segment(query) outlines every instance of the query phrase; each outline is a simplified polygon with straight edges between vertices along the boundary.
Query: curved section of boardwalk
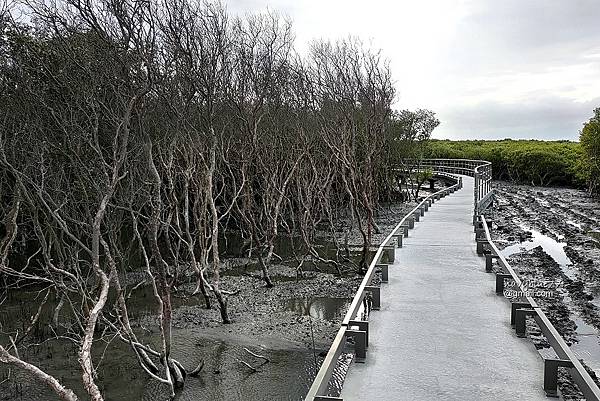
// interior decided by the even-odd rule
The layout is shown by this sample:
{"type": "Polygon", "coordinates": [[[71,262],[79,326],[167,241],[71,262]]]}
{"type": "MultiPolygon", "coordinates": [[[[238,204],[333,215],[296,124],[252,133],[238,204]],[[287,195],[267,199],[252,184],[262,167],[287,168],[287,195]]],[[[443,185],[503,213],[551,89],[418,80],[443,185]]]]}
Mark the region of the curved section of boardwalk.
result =
{"type": "Polygon", "coordinates": [[[463,176],[464,188],[435,203],[404,241],[404,247],[396,250],[396,261],[389,269],[389,283],[382,286],[382,308],[371,314],[368,352],[365,364],[356,363],[350,368],[341,395],[344,400],[546,400],[543,389],[543,362],[530,341],[518,338],[510,328],[508,303],[494,292],[494,276],[484,272],[485,259],[477,256],[472,223],[473,203],[473,178],[463,176]]]}

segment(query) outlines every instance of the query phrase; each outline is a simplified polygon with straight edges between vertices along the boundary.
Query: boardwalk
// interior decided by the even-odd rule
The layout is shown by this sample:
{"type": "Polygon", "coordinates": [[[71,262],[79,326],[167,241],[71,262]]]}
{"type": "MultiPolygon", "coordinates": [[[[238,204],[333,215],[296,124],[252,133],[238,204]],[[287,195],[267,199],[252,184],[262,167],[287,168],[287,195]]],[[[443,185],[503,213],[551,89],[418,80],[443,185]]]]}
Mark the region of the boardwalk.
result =
{"type": "Polygon", "coordinates": [[[494,293],[494,276],[484,272],[484,259],[476,255],[472,222],[473,204],[473,178],[463,176],[464,188],[436,203],[410,233],[403,248],[396,250],[396,262],[390,269],[390,282],[382,287],[382,308],[371,315],[368,356],[364,364],[355,363],[349,370],[341,396],[345,401],[366,400],[547,400],[542,389],[543,379],[543,362],[530,341],[518,338],[510,328],[508,301],[494,293]]]}

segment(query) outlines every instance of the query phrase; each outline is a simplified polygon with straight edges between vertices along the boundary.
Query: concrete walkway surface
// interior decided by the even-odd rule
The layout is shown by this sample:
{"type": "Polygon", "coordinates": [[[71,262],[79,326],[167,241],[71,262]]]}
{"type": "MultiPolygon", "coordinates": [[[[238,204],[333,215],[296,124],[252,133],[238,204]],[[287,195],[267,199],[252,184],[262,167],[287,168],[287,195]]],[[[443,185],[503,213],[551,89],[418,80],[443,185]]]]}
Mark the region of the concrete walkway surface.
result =
{"type": "Polygon", "coordinates": [[[396,250],[396,261],[389,269],[389,283],[381,285],[381,310],[372,312],[370,318],[369,346],[365,364],[353,363],[346,378],[341,396],[345,401],[438,400],[547,400],[543,390],[543,361],[530,341],[516,337],[509,323],[510,304],[494,292],[494,275],[485,272],[485,259],[477,255],[472,222],[473,198],[473,178],[463,177],[463,188],[435,203],[404,240],[404,247],[396,250]]]}

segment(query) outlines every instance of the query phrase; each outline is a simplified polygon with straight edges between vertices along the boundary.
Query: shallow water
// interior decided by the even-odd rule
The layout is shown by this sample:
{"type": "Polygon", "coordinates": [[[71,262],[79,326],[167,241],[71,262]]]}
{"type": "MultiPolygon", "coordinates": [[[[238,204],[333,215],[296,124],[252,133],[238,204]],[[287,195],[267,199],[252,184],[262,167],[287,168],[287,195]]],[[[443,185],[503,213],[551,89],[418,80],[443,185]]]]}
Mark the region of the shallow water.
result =
{"type": "MultiPolygon", "coordinates": [[[[201,329],[173,328],[173,357],[179,360],[186,368],[192,369],[202,360],[206,361],[204,369],[198,378],[188,378],[184,387],[175,398],[181,401],[258,400],[303,400],[322,360],[317,354],[322,350],[300,349],[294,344],[277,346],[273,349],[260,346],[262,342],[244,338],[237,339],[233,337],[226,341],[203,338],[201,329]],[[244,347],[269,358],[270,362],[262,366],[255,372],[243,365],[240,360],[256,366],[262,362],[244,351],[244,347]]],[[[123,400],[164,401],[165,389],[141,370],[127,344],[115,340],[107,346],[103,357],[104,347],[100,343],[94,347],[94,362],[98,364],[99,385],[107,400],[123,400]]],[[[85,394],[80,384],[80,371],[77,361],[77,350],[66,341],[54,340],[21,353],[26,359],[53,374],[80,395],[85,394]]],[[[312,297],[282,300],[280,310],[324,320],[339,319],[346,311],[350,300],[343,298],[312,297]]],[[[3,331],[22,326],[21,320],[26,320],[37,311],[37,302],[30,302],[35,298],[43,297],[45,293],[37,294],[34,290],[11,293],[0,309],[0,325],[3,331]]],[[[21,372],[13,370],[10,374],[13,379],[17,376],[19,385],[15,385],[12,379],[0,385],[0,400],[46,401],[55,400],[55,395],[37,382],[21,372]]],[[[156,307],[150,287],[139,287],[128,301],[128,307],[132,320],[156,315],[156,307]]],[[[50,299],[45,307],[39,324],[32,336],[35,341],[43,341],[51,335],[48,326],[57,300],[50,299]]],[[[204,304],[201,297],[180,297],[174,293],[173,306],[177,308],[204,304]]],[[[278,245],[277,253],[288,260],[284,264],[295,268],[295,260],[289,254],[292,241],[283,239],[278,245]]],[[[225,274],[238,275],[244,274],[261,275],[256,263],[231,269],[225,274]]],[[[139,335],[141,340],[158,348],[159,334],[155,331],[139,335]]],[[[334,257],[331,245],[324,243],[319,248],[319,253],[325,257],[334,257]]],[[[333,380],[333,388],[339,387],[343,381],[345,363],[342,363],[338,381],[333,380]]],[[[0,364],[0,384],[9,374],[5,365],[0,364]]],[[[294,274],[288,276],[274,276],[274,281],[297,280],[294,274]]],[[[238,247],[239,241],[228,242],[228,249],[238,247]]],[[[64,307],[61,319],[70,319],[64,307]]],[[[241,256],[236,252],[227,250],[228,255],[241,256]]],[[[7,344],[7,339],[0,336],[0,341],[7,344]]],[[[324,271],[328,266],[319,265],[324,271]]]]}
{"type": "Polygon", "coordinates": [[[297,298],[287,299],[283,301],[285,311],[289,311],[297,313],[301,315],[308,316],[325,320],[333,320],[337,318],[343,317],[350,303],[350,299],[344,298],[318,297],[313,297],[311,298],[297,298]]]}
{"type": "MultiPolygon", "coordinates": [[[[247,339],[226,342],[202,337],[202,329],[173,329],[173,356],[189,369],[194,368],[201,360],[205,360],[205,367],[199,378],[188,378],[185,386],[177,396],[177,400],[193,401],[212,400],[241,400],[256,401],[270,399],[287,401],[303,399],[316,373],[316,368],[323,360],[316,355],[321,350],[301,349],[294,345],[285,350],[285,345],[270,349],[260,345],[262,341],[257,341],[254,346],[249,346],[247,339]],[[270,362],[260,367],[257,372],[252,372],[239,361],[244,361],[254,366],[261,362],[244,351],[244,347],[269,358],[270,362]]],[[[139,367],[129,347],[116,339],[110,345],[98,369],[100,387],[108,400],[130,400],[161,401],[165,399],[165,389],[146,375],[139,367]]],[[[27,360],[52,373],[79,394],[84,394],[80,384],[80,372],[77,362],[77,350],[66,341],[51,341],[40,347],[32,348],[30,352],[22,351],[21,355],[27,360]]],[[[339,319],[346,311],[349,301],[345,298],[312,297],[286,299],[281,302],[281,310],[325,320],[339,319]]],[[[0,385],[0,400],[46,401],[55,400],[55,395],[22,373],[13,371],[20,379],[18,388],[13,385],[0,385]]],[[[19,316],[26,318],[35,313],[35,303],[27,302],[39,295],[34,291],[28,292],[22,291],[11,295],[10,301],[3,304],[0,313],[0,324],[5,330],[20,325],[19,316]]],[[[130,314],[134,319],[155,315],[152,291],[148,286],[135,291],[128,302],[130,314]]],[[[179,298],[174,296],[173,304],[175,308],[202,304],[200,297],[179,298]]],[[[159,347],[157,332],[140,335],[142,342],[159,347]]],[[[33,338],[41,342],[51,334],[43,323],[35,332],[33,338]]],[[[57,300],[49,300],[42,317],[42,322],[48,323],[57,300]]],[[[342,385],[345,372],[343,363],[341,369],[331,382],[334,390],[342,385]]],[[[98,363],[101,359],[102,345],[95,346],[94,362],[98,363]]],[[[0,363],[0,382],[7,377],[8,371],[0,363]]]]}
{"type": "Polygon", "coordinates": [[[564,249],[567,244],[563,242],[559,242],[552,238],[534,229],[523,226],[520,227],[524,230],[532,232],[532,237],[526,241],[509,246],[501,250],[502,255],[507,258],[512,255],[533,249],[539,246],[558,263],[561,269],[566,276],[572,279],[576,279],[576,273],[572,267],[572,262],[566,254],[564,249]]]}
{"type": "MultiPolygon", "coordinates": [[[[205,360],[205,367],[199,378],[187,378],[185,386],[175,399],[183,401],[220,400],[241,400],[256,401],[268,399],[288,401],[303,399],[316,373],[316,368],[323,360],[316,355],[320,350],[303,349],[290,345],[289,349],[270,349],[257,343],[253,346],[248,345],[248,340],[229,342],[203,338],[201,329],[173,329],[173,356],[189,369],[194,368],[201,360],[205,360]],[[262,362],[244,351],[244,347],[269,358],[270,362],[259,367],[257,372],[253,372],[239,361],[244,361],[255,367],[262,362]]],[[[165,389],[146,375],[139,367],[127,345],[116,340],[109,347],[98,369],[101,386],[107,400],[130,400],[161,401],[165,399],[165,389]]],[[[29,361],[54,374],[79,394],[84,394],[80,384],[80,372],[77,362],[76,349],[64,341],[52,341],[23,355],[29,361]]],[[[349,300],[345,298],[314,297],[310,298],[297,298],[282,301],[282,310],[327,320],[337,319],[345,313],[349,300]]],[[[56,399],[54,394],[19,372],[21,382],[25,383],[22,387],[0,386],[0,400],[48,401],[56,399]]],[[[129,303],[131,313],[137,317],[154,314],[151,308],[144,300],[148,290],[139,289],[129,303]]],[[[26,317],[30,311],[23,302],[28,294],[20,293],[18,297],[12,298],[13,304],[3,305],[3,311],[6,318],[20,310],[26,317]]],[[[149,333],[139,337],[141,341],[158,347],[158,333],[149,333]]],[[[178,307],[201,302],[198,298],[173,300],[178,307]]],[[[101,359],[102,346],[95,346],[95,360],[97,364],[101,359]]],[[[0,383],[8,374],[4,366],[0,365],[0,383]]],[[[346,371],[338,373],[340,386],[346,371]]],[[[52,302],[48,307],[48,312],[52,310],[52,302]]],[[[50,317],[49,313],[45,317],[46,322],[50,317]]]]}
{"type": "MultiPolygon", "coordinates": [[[[189,369],[193,369],[202,360],[206,361],[204,369],[198,378],[188,378],[184,388],[176,395],[176,400],[194,401],[245,400],[252,401],[267,400],[303,400],[323,359],[317,355],[321,350],[299,349],[296,344],[278,345],[273,349],[261,347],[262,340],[232,338],[222,341],[202,337],[202,330],[173,328],[173,356],[189,369]],[[255,366],[261,362],[244,351],[244,346],[269,358],[270,362],[253,372],[239,361],[243,361],[255,366]]],[[[125,400],[162,401],[166,399],[166,389],[142,371],[128,345],[114,339],[105,349],[102,342],[94,346],[94,361],[97,365],[98,384],[106,400],[125,400]]],[[[51,297],[44,308],[39,324],[30,337],[37,342],[45,342],[43,346],[32,347],[20,353],[25,359],[54,375],[62,382],[81,396],[86,393],[81,386],[81,374],[77,359],[77,349],[65,340],[44,341],[52,335],[48,324],[58,300],[51,297]]],[[[57,399],[55,394],[22,371],[6,369],[6,365],[0,364],[0,400],[49,401],[57,399]]],[[[341,319],[350,301],[345,298],[310,297],[282,300],[279,310],[323,320],[341,319]]],[[[29,290],[11,293],[0,309],[0,331],[13,331],[36,312],[39,301],[46,294],[29,290]]],[[[151,287],[139,287],[128,301],[128,309],[133,320],[157,315],[151,287]]],[[[289,255],[293,239],[282,239],[275,251],[285,259],[281,263],[290,271],[272,277],[275,282],[302,279],[295,276],[296,259],[289,255]]],[[[339,394],[352,354],[342,354],[330,384],[330,395],[339,394]]],[[[260,270],[256,262],[229,268],[223,275],[260,275],[260,270]]],[[[175,293],[172,300],[174,309],[203,304],[202,297],[180,297],[175,293]]],[[[332,243],[323,241],[316,249],[323,258],[335,258],[336,250],[332,243]]],[[[151,332],[139,335],[141,341],[160,349],[158,333],[150,328],[151,332]]],[[[318,270],[333,273],[337,270],[327,263],[305,263],[305,270],[318,270]]],[[[239,241],[231,241],[224,252],[231,257],[244,257],[243,253],[229,250],[238,247],[239,241]]],[[[350,259],[356,264],[360,258],[360,251],[350,250],[350,259]]],[[[63,308],[61,321],[70,321],[69,308],[63,308]]],[[[9,340],[0,334],[0,343],[6,344],[9,340]]]]}
{"type": "MultiPolygon", "coordinates": [[[[563,300],[570,310],[571,314],[570,318],[576,323],[577,327],[576,331],[578,342],[571,345],[572,351],[600,376],[600,338],[598,329],[593,326],[586,323],[582,317],[575,309],[570,296],[565,296],[563,300]]],[[[526,241],[506,247],[500,252],[507,257],[541,246],[546,253],[551,256],[566,276],[572,279],[576,279],[577,275],[573,268],[572,262],[566,254],[564,249],[567,244],[562,242],[557,241],[552,238],[526,226],[520,226],[523,230],[532,232],[532,237],[526,241]]],[[[593,302],[597,303],[596,297],[593,302]]]]}
{"type": "MultiPolygon", "coordinates": [[[[315,368],[315,358],[312,350],[273,350],[199,338],[189,330],[175,330],[173,333],[174,355],[184,366],[192,368],[204,358],[206,364],[198,378],[187,377],[185,387],[176,395],[176,400],[184,401],[243,400],[256,401],[268,399],[279,400],[299,400],[303,399],[314,376],[315,368]],[[261,362],[243,350],[246,346],[254,352],[268,357],[270,362],[260,366],[261,362]],[[239,361],[246,362],[253,366],[257,366],[257,372],[252,371],[239,361]]],[[[107,400],[123,400],[164,401],[166,395],[165,388],[142,372],[129,349],[123,344],[114,344],[98,369],[100,387],[107,400]]],[[[37,361],[40,367],[52,372],[68,386],[80,394],[84,394],[80,384],[80,373],[76,363],[76,355],[71,351],[67,356],[64,352],[71,348],[67,345],[54,343],[38,355],[27,355],[30,361],[37,361]],[[46,354],[50,350],[55,354],[50,360],[46,354]]],[[[29,378],[20,371],[13,371],[11,375],[20,377],[19,383],[24,383],[18,389],[13,386],[0,387],[0,400],[47,401],[55,401],[55,395],[37,382],[29,378]]],[[[99,361],[101,356],[97,355],[95,361],[99,361]]],[[[6,377],[6,371],[0,377],[6,377]]]]}

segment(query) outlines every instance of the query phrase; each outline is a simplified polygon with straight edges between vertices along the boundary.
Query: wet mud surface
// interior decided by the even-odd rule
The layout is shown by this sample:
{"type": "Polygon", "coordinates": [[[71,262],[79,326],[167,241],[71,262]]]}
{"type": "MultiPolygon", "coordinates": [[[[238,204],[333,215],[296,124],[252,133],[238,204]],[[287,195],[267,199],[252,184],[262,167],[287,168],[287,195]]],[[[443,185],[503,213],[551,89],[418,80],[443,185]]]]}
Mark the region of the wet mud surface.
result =
{"type": "MultiPolygon", "coordinates": [[[[496,243],[515,270],[528,287],[528,292],[540,305],[550,320],[574,352],[582,361],[595,380],[600,373],[600,242],[596,233],[600,228],[600,201],[581,191],[573,189],[531,187],[500,182],[496,184],[498,205],[494,212],[493,236],[496,243]]],[[[556,357],[549,347],[548,343],[533,320],[528,319],[528,335],[543,356],[556,357]]],[[[566,373],[561,372],[559,388],[565,400],[577,400],[584,398],[566,373]]],[[[504,295],[509,298],[518,296],[508,288],[504,295]]]]}
{"type": "MultiPolygon", "coordinates": [[[[302,276],[297,273],[298,260],[288,250],[293,247],[284,240],[276,249],[282,260],[270,269],[275,288],[265,289],[257,263],[234,249],[236,242],[232,241],[224,256],[221,289],[236,293],[228,297],[228,308],[232,324],[222,325],[216,304],[207,311],[201,296],[190,296],[195,287],[192,282],[181,284],[173,295],[173,357],[191,370],[204,360],[205,366],[198,378],[188,378],[184,387],[176,396],[176,400],[302,400],[306,393],[338,329],[349,304],[362,278],[350,262],[341,276],[330,266],[304,262],[302,276]],[[253,371],[241,362],[256,366],[262,363],[244,349],[268,357],[270,361],[253,371]]],[[[94,345],[100,387],[107,400],[167,400],[165,389],[142,371],[127,345],[115,338],[105,337],[94,345]]],[[[51,300],[22,357],[53,374],[85,399],[80,383],[80,371],[77,361],[77,349],[66,339],[51,339],[49,325],[56,300],[51,300]]],[[[158,348],[160,341],[154,301],[150,288],[142,286],[134,291],[128,303],[133,327],[141,340],[158,348]]],[[[23,372],[0,365],[0,400],[55,400],[55,395],[23,372]]],[[[22,291],[12,295],[0,306],[0,323],[3,333],[20,326],[36,311],[38,305],[32,301],[40,294],[22,291]]],[[[382,233],[373,235],[371,243],[374,249],[404,215],[414,206],[414,202],[381,209],[376,219],[382,233]]],[[[352,260],[356,260],[362,238],[355,228],[346,236],[347,227],[341,226],[336,234],[338,241],[347,237],[352,260]]],[[[333,251],[332,241],[323,232],[319,252],[326,256],[333,251]]],[[[140,281],[140,276],[134,274],[123,279],[131,286],[140,281]]],[[[0,341],[7,344],[7,338],[0,333],[0,341]]],[[[343,374],[337,380],[343,382],[343,374]]]]}

